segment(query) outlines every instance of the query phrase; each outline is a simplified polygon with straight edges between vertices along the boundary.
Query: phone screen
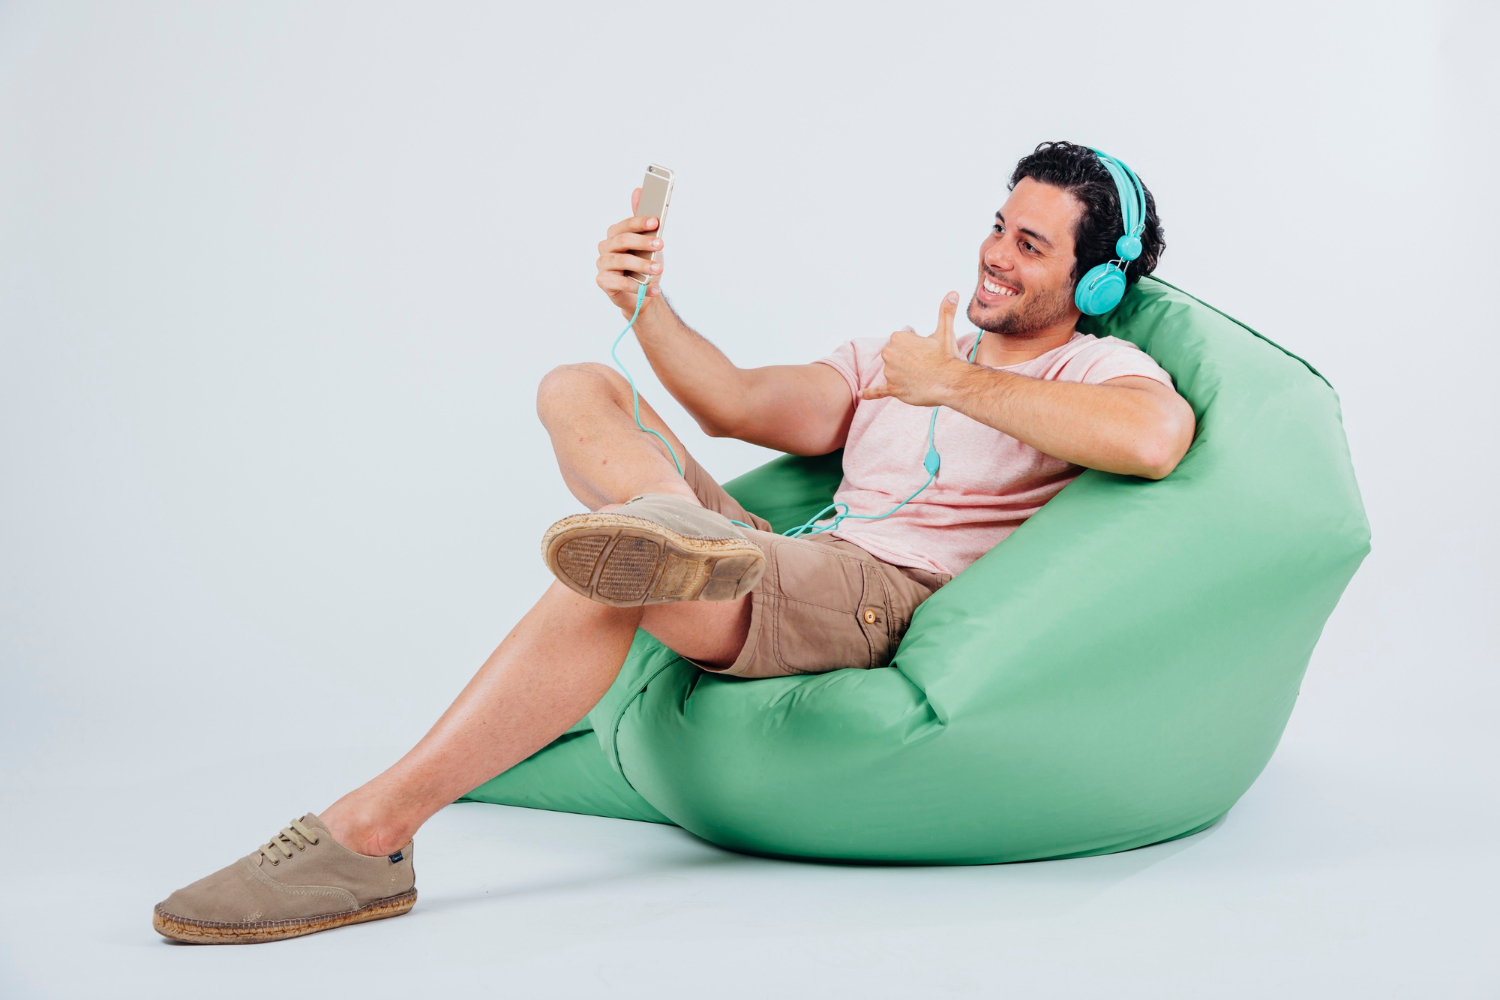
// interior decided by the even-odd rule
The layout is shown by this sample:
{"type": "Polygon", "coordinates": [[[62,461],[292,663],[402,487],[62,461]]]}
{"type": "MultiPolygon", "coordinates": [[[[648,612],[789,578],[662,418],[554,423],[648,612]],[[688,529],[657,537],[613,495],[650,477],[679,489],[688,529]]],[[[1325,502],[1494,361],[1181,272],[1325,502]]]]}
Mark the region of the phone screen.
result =
{"type": "MultiPolygon", "coordinates": [[[[673,171],[652,163],[647,169],[641,185],[642,190],[635,214],[641,217],[654,217],[658,219],[658,228],[651,233],[658,237],[664,228],[666,215],[674,182],[673,171]]],[[[636,255],[654,262],[658,255],[654,252],[630,251],[636,255]]],[[[627,272],[632,278],[643,284],[648,281],[649,275],[633,272],[627,272]]]]}

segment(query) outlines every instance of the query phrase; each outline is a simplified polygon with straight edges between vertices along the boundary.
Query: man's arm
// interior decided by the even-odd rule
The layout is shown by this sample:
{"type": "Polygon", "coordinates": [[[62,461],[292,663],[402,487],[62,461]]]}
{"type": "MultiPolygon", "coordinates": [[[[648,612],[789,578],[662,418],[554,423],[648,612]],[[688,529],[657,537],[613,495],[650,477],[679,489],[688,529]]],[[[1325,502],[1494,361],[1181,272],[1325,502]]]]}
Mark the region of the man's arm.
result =
{"type": "MultiPolygon", "coordinates": [[[[663,266],[661,262],[651,266],[651,284],[633,328],[651,365],[666,389],[710,436],[735,438],[796,455],[824,455],[844,445],[855,404],[842,374],[823,364],[808,364],[742,369],[734,365],[720,350],[681,321],[662,296],[658,285],[663,266]]],[[[631,217],[613,225],[599,247],[597,283],[627,318],[634,312],[639,284],[624,273],[647,267],[631,250],[660,251],[663,243],[652,233],[658,222],[653,218],[631,217]]],[[[632,196],[632,210],[638,203],[639,189],[632,196]]]]}
{"type": "Polygon", "coordinates": [[[891,395],[918,406],[944,405],[1010,435],[1050,455],[1075,464],[1104,471],[1160,479],[1171,473],[1191,445],[1196,426],[1192,408],[1174,390],[1149,378],[1127,375],[1098,385],[1044,380],[970,365],[959,358],[952,326],[957,299],[954,295],[941,305],[937,332],[929,337],[898,331],[884,351],[886,383],[866,390],[865,399],[891,395]]]}

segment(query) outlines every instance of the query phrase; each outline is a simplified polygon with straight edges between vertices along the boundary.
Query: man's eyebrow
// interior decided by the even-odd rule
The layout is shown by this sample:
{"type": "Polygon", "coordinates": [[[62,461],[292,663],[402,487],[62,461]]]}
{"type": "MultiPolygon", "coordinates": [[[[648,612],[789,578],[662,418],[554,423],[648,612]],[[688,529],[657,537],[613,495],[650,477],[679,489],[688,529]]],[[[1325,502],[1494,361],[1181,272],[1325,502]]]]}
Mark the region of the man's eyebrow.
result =
{"type": "MultiPolygon", "coordinates": [[[[1055,249],[1054,244],[1047,238],[1041,234],[1026,228],[1020,228],[1019,232],[1026,235],[1034,241],[1043,244],[1049,249],[1055,249]]],[[[995,214],[996,219],[1003,223],[1005,222],[1002,212],[998,211],[995,214]]]]}
{"type": "Polygon", "coordinates": [[[1029,229],[1023,228],[1018,231],[1030,237],[1035,241],[1044,245],[1049,249],[1053,249],[1053,243],[1041,234],[1029,229]]]}

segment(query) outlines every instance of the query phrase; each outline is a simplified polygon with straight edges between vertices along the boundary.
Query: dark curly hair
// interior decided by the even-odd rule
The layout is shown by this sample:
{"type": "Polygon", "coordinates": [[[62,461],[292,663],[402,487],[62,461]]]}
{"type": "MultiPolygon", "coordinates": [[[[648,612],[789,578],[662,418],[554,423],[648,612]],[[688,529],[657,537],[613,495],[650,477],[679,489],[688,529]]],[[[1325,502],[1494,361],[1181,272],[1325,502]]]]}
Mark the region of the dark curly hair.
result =
{"type": "MultiPolygon", "coordinates": [[[[1123,218],[1118,191],[1108,170],[1089,147],[1063,141],[1042,143],[1018,162],[1008,184],[1011,189],[1025,177],[1067,190],[1083,204],[1084,210],[1075,230],[1075,263],[1072,276],[1075,283],[1094,266],[1116,258],[1115,244],[1123,231],[1123,218]]],[[[1146,224],[1141,236],[1142,250],[1136,260],[1127,263],[1125,273],[1128,285],[1153,272],[1165,248],[1163,231],[1150,190],[1145,188],[1146,224]]]]}

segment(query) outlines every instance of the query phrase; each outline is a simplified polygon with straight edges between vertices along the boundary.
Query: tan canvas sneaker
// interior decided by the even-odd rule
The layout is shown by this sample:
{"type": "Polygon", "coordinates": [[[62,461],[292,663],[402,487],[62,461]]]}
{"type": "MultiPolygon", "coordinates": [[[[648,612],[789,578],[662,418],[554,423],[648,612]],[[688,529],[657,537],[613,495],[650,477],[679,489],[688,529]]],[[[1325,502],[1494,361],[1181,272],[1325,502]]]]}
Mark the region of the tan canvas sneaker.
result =
{"type": "Polygon", "coordinates": [[[354,923],[400,915],[411,909],[416,899],[411,842],[388,858],[356,854],[336,842],[315,814],[310,813],[293,822],[253,854],[178,891],[154,907],[153,926],[167,938],[190,943],[255,943],[293,937],[354,923]]]}
{"type": "Polygon", "coordinates": [[[747,595],[765,574],[764,552],[726,517],[674,495],[648,494],[636,497],[614,511],[573,515],[557,522],[545,533],[541,550],[548,567],[558,579],[573,590],[600,603],[623,607],[691,600],[728,601],[747,595]]]}

